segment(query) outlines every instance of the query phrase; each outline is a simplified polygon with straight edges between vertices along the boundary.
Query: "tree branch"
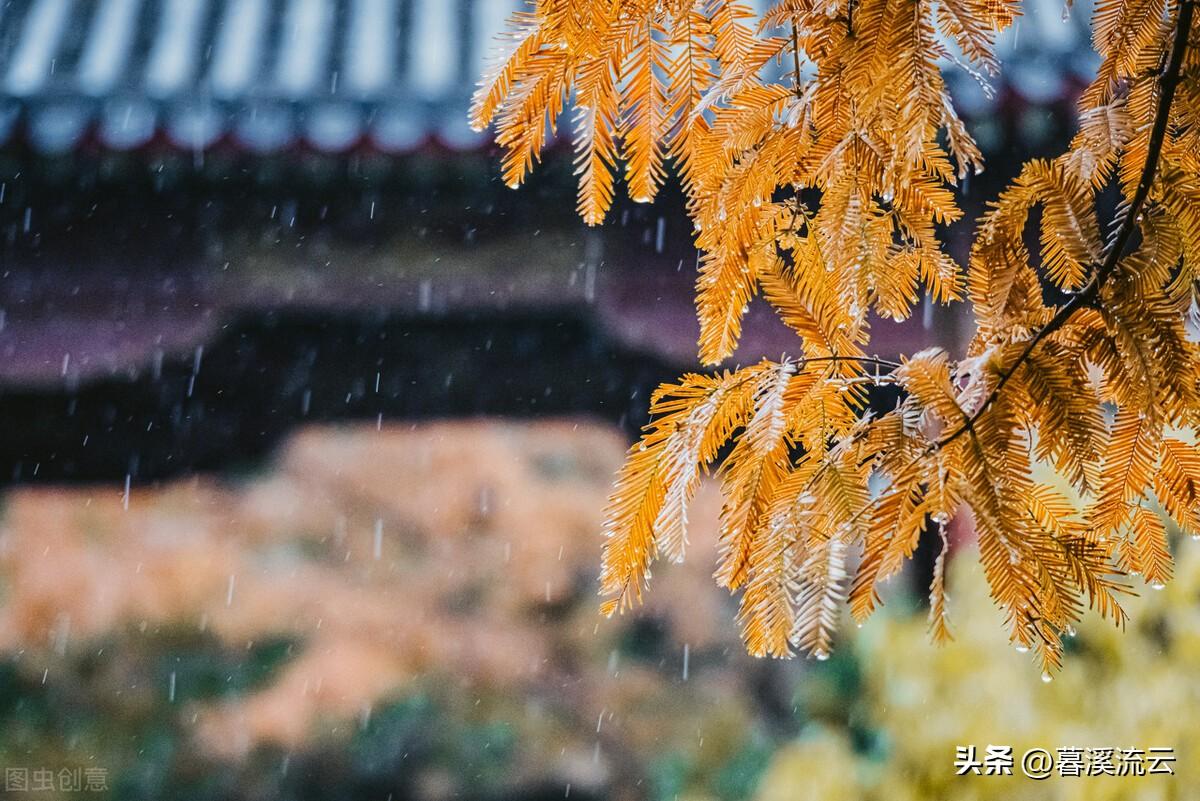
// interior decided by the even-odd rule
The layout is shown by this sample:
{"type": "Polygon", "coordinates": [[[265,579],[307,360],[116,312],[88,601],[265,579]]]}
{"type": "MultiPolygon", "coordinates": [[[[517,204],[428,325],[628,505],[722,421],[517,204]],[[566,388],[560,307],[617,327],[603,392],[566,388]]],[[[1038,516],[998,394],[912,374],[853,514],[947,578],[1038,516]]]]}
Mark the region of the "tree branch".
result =
{"type": "Polygon", "coordinates": [[[821,357],[801,358],[798,360],[801,364],[835,362],[839,363],[844,362],[851,362],[870,365],[895,370],[899,369],[903,366],[898,362],[877,357],[832,355],[821,357]]]}
{"type": "Polygon", "coordinates": [[[794,91],[798,99],[803,99],[801,75],[801,64],[798,29],[795,21],[793,20],[791,26],[791,36],[793,56],[794,84],[794,91]]]}
{"type": "Polygon", "coordinates": [[[1047,337],[1062,328],[1078,310],[1089,305],[1097,298],[1102,287],[1115,271],[1138,226],[1138,221],[1152,186],[1166,138],[1171,106],[1180,77],[1184,54],[1187,48],[1196,0],[1182,0],[1168,62],[1160,78],[1161,92],[1149,141],[1146,160],[1133,198],[1118,214],[1119,228],[1107,246],[1101,263],[1086,286],[1069,301],[1060,307],[1050,321],[1031,338],[1012,365],[1001,377],[979,408],[959,427],[933,445],[936,450],[948,445],[973,428],[974,424],[992,405],[1003,388],[1047,337]]]}

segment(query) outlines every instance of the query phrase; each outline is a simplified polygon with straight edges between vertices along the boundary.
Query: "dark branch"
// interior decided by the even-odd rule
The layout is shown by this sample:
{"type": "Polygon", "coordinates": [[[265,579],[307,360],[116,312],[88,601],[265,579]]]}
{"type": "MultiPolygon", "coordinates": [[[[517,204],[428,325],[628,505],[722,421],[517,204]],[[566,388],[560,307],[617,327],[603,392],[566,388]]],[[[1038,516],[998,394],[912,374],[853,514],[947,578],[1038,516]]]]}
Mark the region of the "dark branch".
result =
{"type": "Polygon", "coordinates": [[[798,360],[804,364],[814,363],[841,362],[851,362],[887,368],[887,369],[896,370],[902,368],[901,363],[876,357],[831,355],[832,356],[804,358],[798,360]]]}
{"type": "Polygon", "coordinates": [[[801,76],[801,68],[799,38],[797,26],[794,19],[791,26],[791,34],[793,57],[794,81],[794,90],[797,98],[802,99],[803,95],[801,76]]]}
{"type": "Polygon", "coordinates": [[[1160,77],[1161,92],[1152,129],[1145,162],[1134,196],[1118,215],[1119,228],[1107,246],[1101,263],[1086,286],[1069,301],[1059,308],[1050,321],[1032,337],[1009,369],[1003,373],[997,383],[976,412],[954,431],[936,443],[935,448],[945,447],[971,429],[976,421],[988,410],[1004,387],[1046,338],[1063,327],[1076,312],[1094,302],[1103,286],[1114,273],[1138,226],[1138,222],[1152,186],[1165,142],[1171,107],[1180,77],[1183,59],[1187,47],[1196,0],[1182,0],[1168,63],[1160,77]]]}

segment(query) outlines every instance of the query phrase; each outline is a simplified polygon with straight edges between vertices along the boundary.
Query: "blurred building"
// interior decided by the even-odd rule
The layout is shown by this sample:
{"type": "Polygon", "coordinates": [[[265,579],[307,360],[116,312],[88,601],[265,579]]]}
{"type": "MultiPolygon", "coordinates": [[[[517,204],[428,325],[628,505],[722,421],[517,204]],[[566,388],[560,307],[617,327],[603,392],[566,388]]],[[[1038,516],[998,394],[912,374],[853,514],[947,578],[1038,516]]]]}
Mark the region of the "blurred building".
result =
{"type": "MultiPolygon", "coordinates": [[[[0,481],[151,478],[260,454],[299,420],[489,414],[596,413],[633,431],[642,423],[648,387],[695,365],[694,250],[676,187],[651,207],[619,200],[606,227],[587,231],[575,217],[570,153],[560,146],[519,193],[503,187],[489,138],[465,124],[470,94],[504,24],[522,0],[0,0],[0,419],[0,481]]],[[[999,48],[1007,71],[987,89],[949,54],[944,63],[959,104],[988,158],[989,170],[962,188],[968,220],[1026,157],[1056,149],[1073,127],[1073,98],[1093,70],[1084,2],[1065,15],[1061,0],[1030,0],[999,48]]],[[[910,326],[877,325],[874,347],[886,355],[956,338],[960,317],[926,308],[910,326]]],[[[795,352],[796,340],[763,305],[754,305],[738,361],[795,352]]],[[[963,239],[952,229],[950,243],[961,254],[963,239]]]]}
{"type": "MultiPolygon", "coordinates": [[[[455,150],[478,147],[483,138],[466,127],[463,109],[496,35],[521,0],[8,0],[0,6],[0,146],[22,136],[40,154],[56,154],[82,146],[127,151],[163,143],[192,152],[230,145],[258,154],[299,147],[337,154],[368,147],[387,153],[407,153],[433,140],[455,150]]],[[[1095,67],[1087,32],[1089,9],[1080,2],[1068,13],[1061,0],[1028,0],[1023,17],[1005,35],[1000,57],[1013,66],[992,98],[965,71],[951,68],[964,112],[973,116],[988,113],[1012,91],[1020,101],[1041,105],[1064,99],[1095,67]]],[[[748,4],[761,9],[766,0],[748,4]]]]}
{"type": "Polygon", "coordinates": [[[453,148],[478,147],[481,138],[466,127],[462,110],[493,34],[515,6],[511,0],[444,1],[374,0],[18,0],[5,4],[0,18],[1,140],[23,135],[37,151],[48,154],[90,145],[124,152],[162,142],[189,151],[231,145],[259,154],[297,146],[338,154],[359,146],[387,152],[409,152],[432,139],[453,148]]]}

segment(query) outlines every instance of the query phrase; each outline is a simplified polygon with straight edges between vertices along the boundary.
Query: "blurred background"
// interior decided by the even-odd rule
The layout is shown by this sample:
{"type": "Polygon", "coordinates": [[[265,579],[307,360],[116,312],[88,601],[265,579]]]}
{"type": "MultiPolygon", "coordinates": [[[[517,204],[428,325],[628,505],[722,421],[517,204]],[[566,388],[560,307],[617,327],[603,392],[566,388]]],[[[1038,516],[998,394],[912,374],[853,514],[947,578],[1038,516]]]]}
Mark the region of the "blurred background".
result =
{"type": "MultiPolygon", "coordinates": [[[[931,562],[924,546],[880,616],[859,630],[849,625],[829,661],[758,661],[743,654],[732,601],[709,578],[719,499],[708,485],[697,500],[690,562],[657,570],[646,608],[612,622],[598,618],[595,586],[604,498],[656,384],[696,365],[692,290],[696,257],[676,185],[651,207],[620,203],[603,229],[586,229],[575,219],[569,150],[554,144],[528,187],[504,189],[489,138],[465,127],[467,101],[486,54],[516,0],[0,0],[0,762],[3,798],[375,800],[506,799],[1194,799],[1198,689],[1190,674],[1200,651],[1200,556],[1184,542],[1176,583],[1130,602],[1134,621],[1125,636],[1089,622],[1077,632],[1065,672],[1046,685],[1030,659],[1008,647],[973,560],[970,531],[957,531],[950,587],[955,643],[936,649],[925,638],[923,587],[931,562]],[[956,745],[1032,747],[1175,748],[1177,776],[1099,778],[955,777],[956,745]]],[[[1006,74],[989,92],[947,63],[957,102],[989,160],[961,191],[970,220],[1029,157],[1060,152],[1074,129],[1073,99],[1093,72],[1086,3],[1032,0],[1002,46],[1006,74]]],[[[961,309],[923,308],[908,324],[875,326],[875,347],[886,356],[936,343],[960,351],[970,326],[961,309]]],[[[755,306],[738,359],[795,351],[794,336],[755,306]]],[[[961,260],[970,225],[946,234],[961,260]]]]}

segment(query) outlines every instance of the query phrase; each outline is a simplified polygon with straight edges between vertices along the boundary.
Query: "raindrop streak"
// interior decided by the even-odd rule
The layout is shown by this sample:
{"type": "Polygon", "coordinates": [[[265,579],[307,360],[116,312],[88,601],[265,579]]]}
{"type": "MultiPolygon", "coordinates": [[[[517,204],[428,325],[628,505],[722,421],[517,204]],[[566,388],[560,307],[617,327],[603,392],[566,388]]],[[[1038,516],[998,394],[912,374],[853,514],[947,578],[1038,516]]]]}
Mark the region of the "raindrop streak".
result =
{"type": "Polygon", "coordinates": [[[230,573],[228,584],[226,602],[226,606],[229,607],[232,605],[235,587],[235,575],[230,573]]]}
{"type": "Polygon", "coordinates": [[[381,557],[382,549],[383,527],[383,523],[381,518],[377,518],[375,522],[374,533],[374,546],[373,553],[374,559],[379,560],[381,557]]]}
{"type": "Polygon", "coordinates": [[[586,237],[584,245],[584,300],[588,303],[594,302],[596,297],[597,272],[602,260],[604,250],[602,238],[593,231],[589,231],[586,237]]]}
{"type": "Polygon", "coordinates": [[[123,510],[127,511],[129,507],[131,488],[131,474],[127,473],[125,477],[124,489],[122,499],[122,504],[123,510]]]}
{"type": "Polygon", "coordinates": [[[169,676],[169,680],[168,699],[170,703],[174,703],[176,696],[176,691],[177,675],[175,671],[172,671],[169,676]]]}
{"type": "Polygon", "coordinates": [[[61,657],[66,654],[70,633],[71,621],[70,616],[64,614],[59,616],[54,634],[54,649],[61,657]]]}
{"type": "Polygon", "coordinates": [[[690,645],[685,643],[683,647],[682,681],[687,681],[689,677],[690,647],[690,645]]]}
{"type": "Polygon", "coordinates": [[[586,302],[590,303],[595,300],[596,266],[594,262],[589,261],[586,265],[585,270],[584,297],[586,302]]]}
{"type": "Polygon", "coordinates": [[[655,240],[655,252],[661,254],[664,249],[665,227],[665,218],[659,217],[657,221],[655,240]]]}

